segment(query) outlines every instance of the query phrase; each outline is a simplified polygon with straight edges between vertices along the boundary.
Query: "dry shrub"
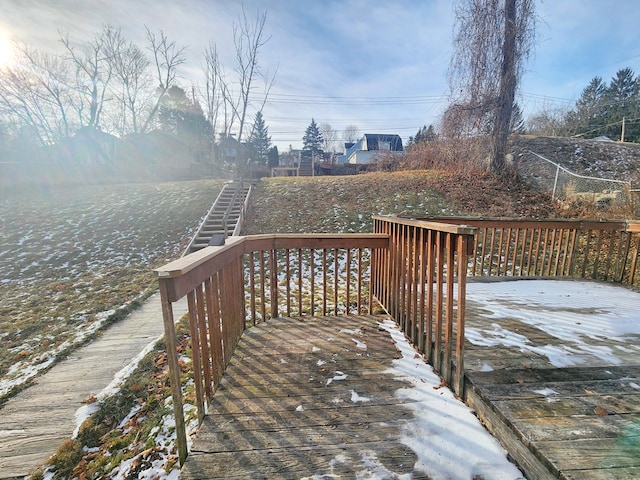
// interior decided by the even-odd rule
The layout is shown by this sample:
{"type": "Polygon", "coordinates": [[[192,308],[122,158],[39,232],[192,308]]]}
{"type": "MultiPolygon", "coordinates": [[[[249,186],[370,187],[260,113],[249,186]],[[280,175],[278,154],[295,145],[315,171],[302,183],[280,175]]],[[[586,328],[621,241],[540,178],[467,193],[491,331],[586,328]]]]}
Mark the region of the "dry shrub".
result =
{"type": "Polygon", "coordinates": [[[488,149],[485,141],[479,137],[474,139],[439,140],[411,145],[401,157],[389,155],[380,158],[375,165],[375,170],[380,171],[415,170],[437,170],[445,172],[475,174],[486,171],[488,164],[488,149]]]}

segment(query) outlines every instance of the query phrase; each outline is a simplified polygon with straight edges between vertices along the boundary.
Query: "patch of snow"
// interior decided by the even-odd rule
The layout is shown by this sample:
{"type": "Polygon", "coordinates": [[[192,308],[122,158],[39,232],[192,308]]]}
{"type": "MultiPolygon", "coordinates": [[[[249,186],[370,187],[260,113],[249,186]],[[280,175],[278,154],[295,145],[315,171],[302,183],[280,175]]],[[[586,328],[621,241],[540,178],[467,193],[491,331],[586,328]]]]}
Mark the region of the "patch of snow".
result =
{"type": "Polygon", "coordinates": [[[94,413],[98,410],[99,402],[118,392],[120,387],[137,367],[139,363],[149,352],[153,350],[156,344],[162,337],[151,342],[140,352],[128,364],[115,374],[113,380],[102,390],[96,396],[96,401],[90,404],[84,405],[77,410],[75,415],[76,419],[76,427],[71,438],[76,439],[82,423],[94,413]]]}
{"type": "Polygon", "coordinates": [[[559,395],[560,394],[556,391],[550,388],[543,388],[545,389],[533,390],[533,392],[543,396],[547,397],[555,395],[559,395]]]}
{"type": "Polygon", "coordinates": [[[327,385],[331,384],[334,381],[339,381],[347,379],[347,375],[340,371],[336,371],[334,376],[331,378],[327,379],[326,384],[327,385]]]}
{"type": "Polygon", "coordinates": [[[490,328],[480,328],[468,327],[465,333],[467,339],[476,345],[491,346],[503,345],[547,356],[552,365],[560,368],[584,363],[589,358],[597,358],[607,363],[617,365],[621,363],[611,347],[595,345],[587,340],[605,340],[623,341],[640,335],[640,295],[635,295],[623,287],[598,283],[545,280],[524,280],[486,284],[470,282],[467,286],[467,300],[480,306],[480,315],[493,320],[502,319],[513,319],[532,326],[559,340],[558,345],[533,346],[527,337],[507,330],[493,322],[490,328]],[[589,322],[580,322],[580,315],[588,315],[589,322]]]}
{"type": "Polygon", "coordinates": [[[356,392],[354,390],[350,390],[351,394],[351,402],[354,403],[363,402],[367,402],[372,401],[370,397],[361,396],[356,392]]]}
{"type": "Polygon", "coordinates": [[[354,338],[350,339],[356,344],[356,348],[364,350],[367,350],[367,344],[360,341],[354,338]]]}
{"type": "Polygon", "coordinates": [[[441,380],[414,350],[393,321],[387,320],[380,324],[390,335],[402,354],[402,358],[394,361],[391,369],[387,371],[403,381],[411,383],[411,387],[401,389],[396,392],[396,396],[413,401],[408,406],[414,411],[414,421],[407,424],[401,441],[415,452],[418,458],[414,468],[425,473],[431,479],[460,479],[485,478],[495,480],[511,480],[524,478],[521,472],[508,460],[507,455],[498,442],[483,426],[470,408],[456,398],[452,391],[445,387],[440,388],[441,380]]]}

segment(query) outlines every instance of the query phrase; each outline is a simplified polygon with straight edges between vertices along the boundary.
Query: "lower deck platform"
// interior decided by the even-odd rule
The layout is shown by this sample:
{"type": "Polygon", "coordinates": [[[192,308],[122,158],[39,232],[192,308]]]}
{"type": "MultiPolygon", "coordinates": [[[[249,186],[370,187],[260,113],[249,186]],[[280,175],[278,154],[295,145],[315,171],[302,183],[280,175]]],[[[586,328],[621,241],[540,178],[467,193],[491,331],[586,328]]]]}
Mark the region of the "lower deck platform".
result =
{"type": "Polygon", "coordinates": [[[473,283],[468,285],[465,359],[466,383],[465,397],[491,431],[498,437],[531,479],[557,478],[583,480],[640,478],[640,294],[620,286],[580,281],[519,280],[495,283],[473,283]]]}

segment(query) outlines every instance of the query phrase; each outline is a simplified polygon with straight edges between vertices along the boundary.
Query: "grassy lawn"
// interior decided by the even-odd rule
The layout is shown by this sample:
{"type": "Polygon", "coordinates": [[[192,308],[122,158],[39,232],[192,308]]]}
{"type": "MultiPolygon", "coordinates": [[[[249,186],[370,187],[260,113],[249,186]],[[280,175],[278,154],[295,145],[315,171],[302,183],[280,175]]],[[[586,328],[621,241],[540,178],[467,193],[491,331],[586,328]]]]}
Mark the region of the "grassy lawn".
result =
{"type": "Polygon", "coordinates": [[[0,246],[0,339],[4,348],[0,350],[0,400],[64,354],[83,342],[104,325],[117,319],[124,311],[157,287],[151,268],[180,256],[194,230],[222,187],[222,180],[157,184],[135,184],[100,186],[72,187],[56,190],[33,190],[0,198],[0,246]]]}
{"type": "Polygon", "coordinates": [[[245,234],[267,233],[334,232],[372,232],[372,215],[395,215],[408,217],[447,216],[463,215],[542,218],[555,215],[554,207],[547,195],[530,191],[525,185],[517,182],[504,182],[489,176],[456,174],[434,171],[403,171],[390,173],[371,173],[363,175],[340,177],[275,177],[265,179],[258,185],[244,229],[245,234]]]}

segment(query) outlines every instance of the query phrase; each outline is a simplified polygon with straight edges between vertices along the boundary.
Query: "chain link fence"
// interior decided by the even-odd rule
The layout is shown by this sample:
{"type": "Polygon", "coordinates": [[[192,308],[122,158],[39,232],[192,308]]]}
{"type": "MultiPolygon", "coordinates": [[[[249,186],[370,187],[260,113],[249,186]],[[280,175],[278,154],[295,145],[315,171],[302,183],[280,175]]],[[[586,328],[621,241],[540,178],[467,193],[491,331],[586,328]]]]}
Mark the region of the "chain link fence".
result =
{"type": "Polygon", "coordinates": [[[613,180],[586,176],[574,173],[554,162],[533,151],[529,151],[517,161],[517,172],[534,187],[542,191],[550,192],[554,198],[558,198],[570,201],[582,201],[591,203],[600,208],[606,208],[612,206],[623,208],[628,208],[632,206],[633,198],[631,187],[631,183],[627,181],[613,180]]]}

